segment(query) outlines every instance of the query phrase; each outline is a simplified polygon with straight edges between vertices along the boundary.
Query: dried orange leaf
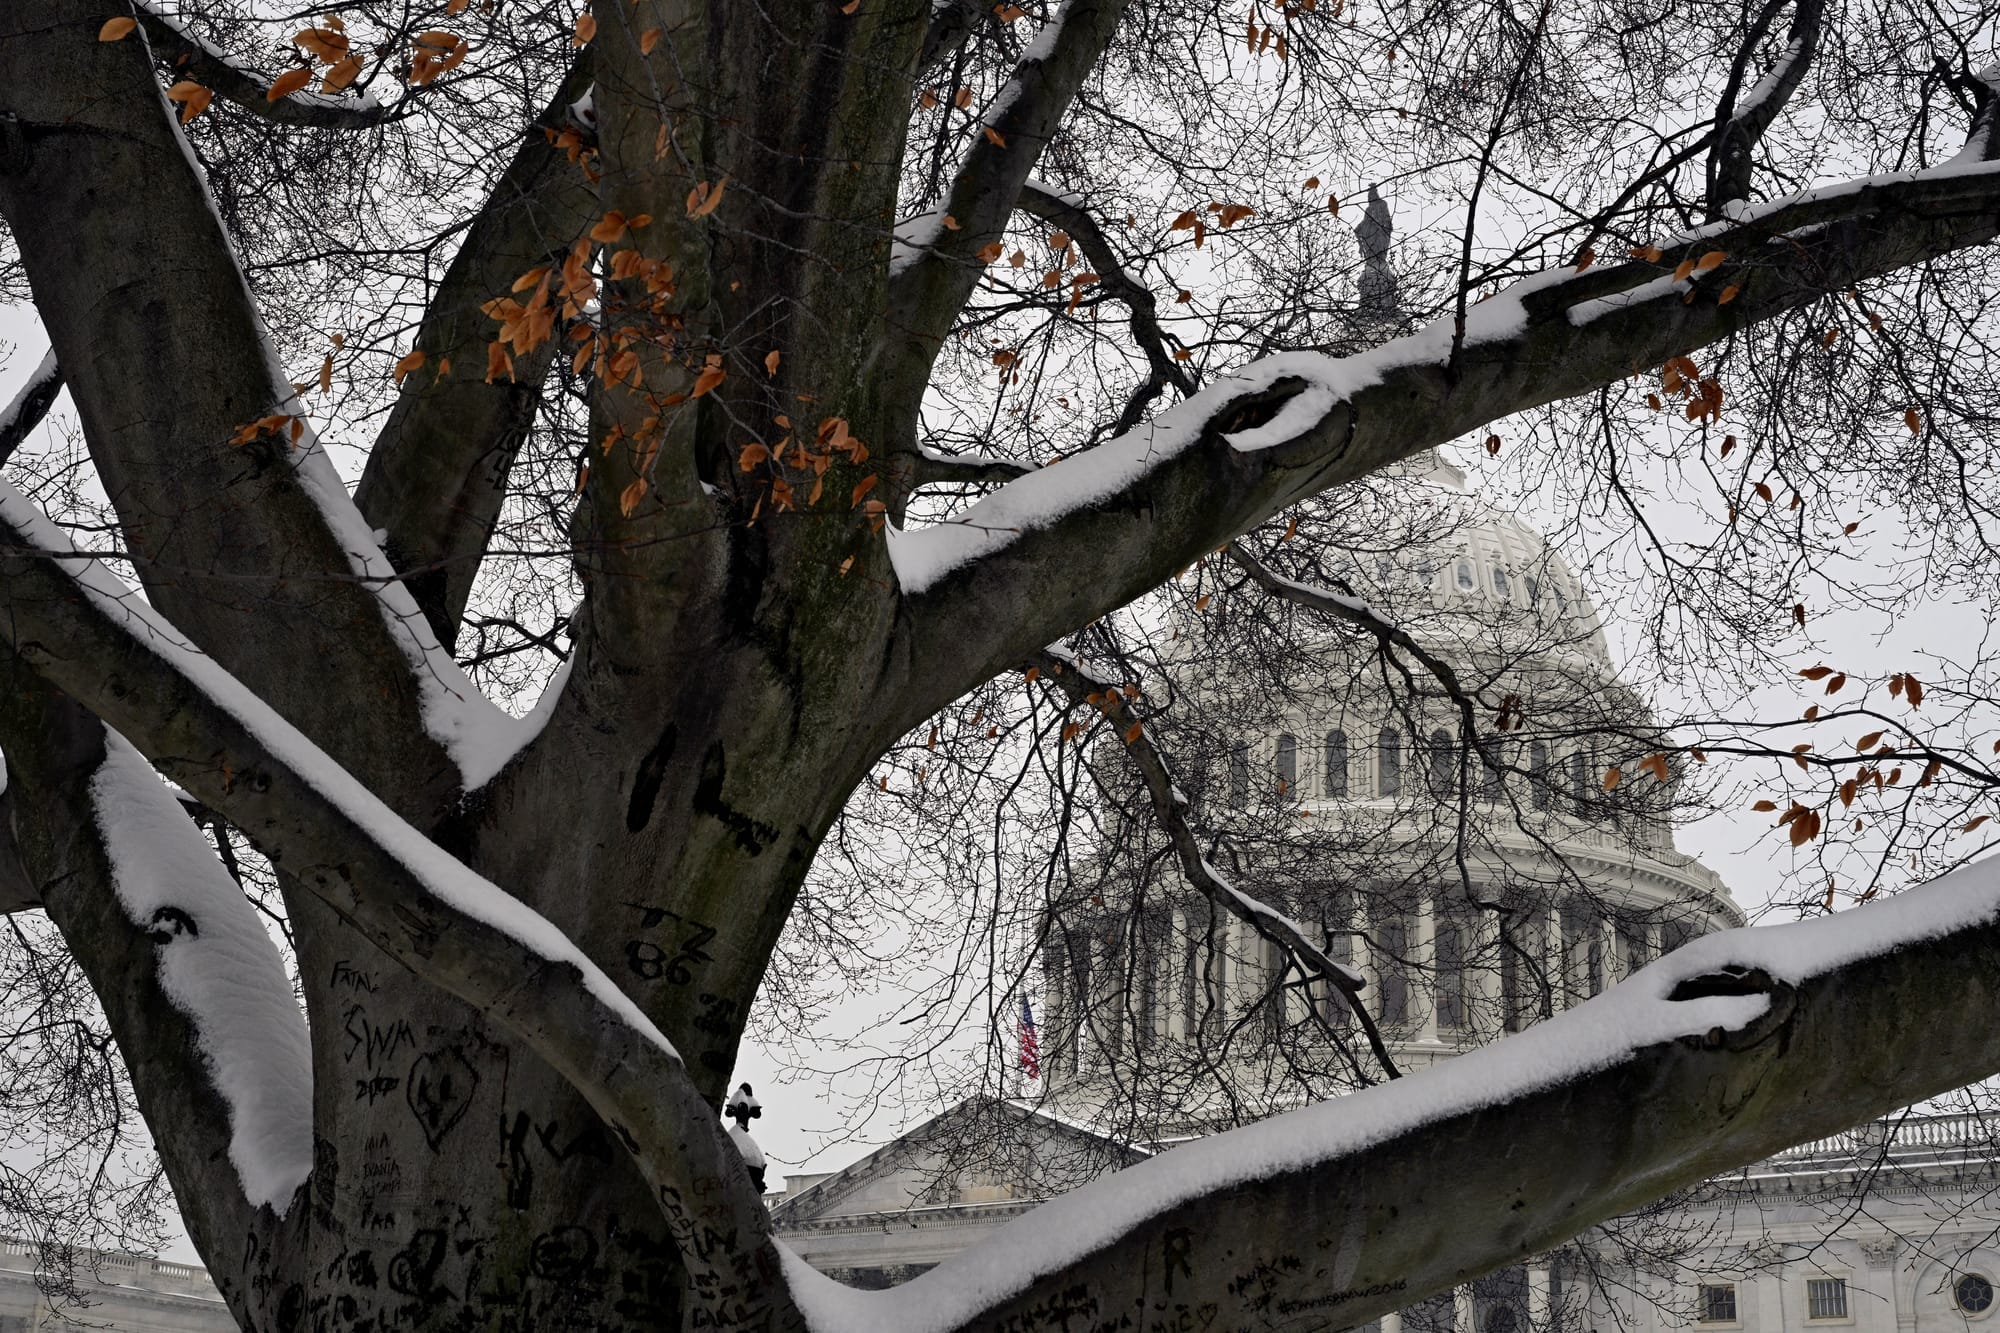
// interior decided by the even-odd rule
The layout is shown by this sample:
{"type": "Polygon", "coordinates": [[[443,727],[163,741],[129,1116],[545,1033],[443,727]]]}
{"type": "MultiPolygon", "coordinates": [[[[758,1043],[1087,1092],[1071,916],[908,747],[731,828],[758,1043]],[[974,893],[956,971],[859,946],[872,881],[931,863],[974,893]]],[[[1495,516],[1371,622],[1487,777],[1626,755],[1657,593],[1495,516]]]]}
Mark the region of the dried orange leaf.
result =
{"type": "Polygon", "coordinates": [[[779,350],[773,348],[764,359],[764,363],[768,376],[775,376],[781,361],[781,354],[779,350]]]}
{"type": "Polygon", "coordinates": [[[351,54],[329,68],[322,79],[320,87],[321,92],[337,92],[350,86],[358,77],[363,67],[362,59],[357,55],[351,54]]]}
{"type": "Polygon", "coordinates": [[[287,71],[272,82],[265,95],[267,102],[276,102],[306,87],[313,77],[312,70],[303,67],[287,71]]]}
{"type": "Polygon", "coordinates": [[[573,45],[577,47],[585,46],[594,38],[597,28],[597,22],[594,16],[585,12],[576,19],[573,37],[573,45]]]}
{"type": "Polygon", "coordinates": [[[399,386],[408,374],[425,365],[426,353],[421,349],[414,349],[395,363],[393,370],[394,383],[399,386]]]}
{"type": "Polygon", "coordinates": [[[726,175],[712,184],[698,181],[687,197],[686,210],[689,218],[698,218],[710,215],[719,207],[727,181],[726,175]]]}
{"type": "Polygon", "coordinates": [[[663,30],[657,27],[646,29],[640,36],[639,44],[642,54],[650,54],[663,38],[663,30]]]}
{"type": "Polygon", "coordinates": [[[212,90],[190,80],[181,80],[170,87],[166,94],[169,99],[183,104],[179,123],[186,124],[206,110],[212,99],[212,90]]]}
{"type": "Polygon", "coordinates": [[[321,392],[330,392],[332,384],[333,357],[329,353],[323,360],[318,379],[321,392]]]}
{"type": "Polygon", "coordinates": [[[629,518],[634,512],[647,493],[649,486],[648,480],[642,477],[634,480],[621,491],[619,502],[621,516],[629,518]]]}
{"type": "Polygon", "coordinates": [[[121,40],[132,33],[136,27],[136,21],[128,16],[119,16],[108,20],[102,25],[98,33],[98,41],[107,43],[121,40]]]}
{"type": "Polygon", "coordinates": [[[607,212],[588,234],[591,239],[602,244],[613,244],[623,238],[626,233],[628,224],[622,211],[613,209],[607,212]]]}
{"type": "Polygon", "coordinates": [[[1005,148],[1007,144],[1005,137],[999,132],[990,126],[982,126],[982,134],[987,141],[997,147],[1005,148]]]}
{"type": "Polygon", "coordinates": [[[852,489],[851,508],[859,505],[869,492],[879,482],[879,476],[872,473],[865,477],[852,489]]]}
{"type": "Polygon", "coordinates": [[[1739,288],[1735,283],[1725,286],[1718,297],[1718,304],[1726,304],[1734,300],[1739,293],[1739,288]]]}
{"type": "Polygon", "coordinates": [[[711,355],[696,379],[689,397],[701,397],[721,384],[726,377],[726,372],[721,365],[719,356],[711,355]]]}
{"type": "Polygon", "coordinates": [[[1693,271],[1697,273],[1706,273],[1720,266],[1727,258],[1727,254],[1720,250],[1712,250],[1702,255],[1695,263],[1693,271]]]}

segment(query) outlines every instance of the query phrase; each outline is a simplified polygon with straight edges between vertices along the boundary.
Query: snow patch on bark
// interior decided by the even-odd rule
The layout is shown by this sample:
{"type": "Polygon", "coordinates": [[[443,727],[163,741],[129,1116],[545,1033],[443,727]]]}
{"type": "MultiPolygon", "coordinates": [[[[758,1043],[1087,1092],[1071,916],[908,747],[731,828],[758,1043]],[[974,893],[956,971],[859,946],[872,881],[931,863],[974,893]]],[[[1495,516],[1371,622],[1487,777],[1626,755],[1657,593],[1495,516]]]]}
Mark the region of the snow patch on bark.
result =
{"type": "Polygon", "coordinates": [[[869,1333],[882,1328],[928,1333],[963,1327],[1041,1279],[1120,1240],[1168,1211],[1225,1190],[1334,1162],[1411,1130],[1577,1080],[1623,1061],[1638,1050],[1717,1029],[1738,1030],[1764,1015],[1769,1001],[1763,995],[1711,995],[1674,1002],[1668,998],[1681,982],[1732,967],[1761,969],[1780,982],[1799,983],[1867,958],[1881,956],[2000,918],[2000,858],[1993,858],[1892,898],[1805,923],[1731,930],[1698,939],[1578,1008],[1423,1072],[1226,1133],[1195,1141],[1043,1204],[1010,1223],[989,1241],[890,1291],[862,1292],[831,1281],[780,1244],[789,1284],[814,1333],[869,1333]]]}
{"type": "Polygon", "coordinates": [[[638,1034],[678,1061],[678,1052],[650,1019],[560,928],[522,901],[476,873],[409,824],[250,689],[187,640],[99,561],[78,554],[66,535],[12,485],[0,479],[0,524],[12,528],[28,548],[49,554],[93,604],[238,723],[280,763],[317,792],[441,902],[497,930],[541,958],[575,969],[593,995],[638,1034]]]}
{"type": "Polygon", "coordinates": [[[116,894],[130,921],[153,938],[160,987],[191,1022],[211,1082],[229,1110],[229,1156],[249,1203],[270,1207],[281,1218],[312,1167],[312,1076],[307,1028],[281,957],[255,910],[216,858],[179,802],[129,741],[106,729],[107,756],[90,782],[94,819],[109,861],[116,894]]]}

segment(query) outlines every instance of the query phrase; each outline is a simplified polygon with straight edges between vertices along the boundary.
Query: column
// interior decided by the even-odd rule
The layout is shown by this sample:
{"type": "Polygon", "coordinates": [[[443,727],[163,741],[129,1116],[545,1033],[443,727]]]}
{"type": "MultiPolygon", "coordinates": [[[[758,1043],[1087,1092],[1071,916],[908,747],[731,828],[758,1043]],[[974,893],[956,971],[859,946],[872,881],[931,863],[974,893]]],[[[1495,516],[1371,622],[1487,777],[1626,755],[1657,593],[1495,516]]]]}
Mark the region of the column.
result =
{"type": "Polygon", "coordinates": [[[1413,1016],[1417,1021],[1416,1040],[1432,1044],[1438,1043],[1437,1009],[1437,962],[1435,944],[1434,899],[1429,893],[1418,898],[1410,954],[1418,969],[1410,989],[1411,1002],[1415,1009],[1413,1016]]]}
{"type": "Polygon", "coordinates": [[[1166,997],[1164,1009],[1167,1035],[1176,1040],[1186,1040],[1189,1033],[1189,1016],[1185,1005],[1186,989],[1185,973],[1189,922],[1185,912],[1176,909],[1172,914],[1164,968],[1163,985],[1166,997]]]}
{"type": "Polygon", "coordinates": [[[1367,982],[1359,1001],[1372,1014],[1379,1014],[1379,999],[1381,992],[1381,977],[1376,967],[1372,948],[1367,937],[1372,925],[1369,903],[1358,893],[1355,897],[1351,926],[1354,932],[1351,963],[1367,982]]]}
{"type": "Polygon", "coordinates": [[[1547,921],[1543,957],[1544,972],[1550,989],[1551,1013],[1559,1013],[1566,1008],[1568,981],[1567,970],[1564,965],[1564,937],[1561,904],[1552,903],[1547,909],[1547,921]]]}
{"type": "Polygon", "coordinates": [[[1499,918],[1494,914],[1482,912],[1475,916],[1469,953],[1472,966],[1469,989],[1475,1040],[1484,1041],[1507,1031],[1502,986],[1502,949],[1499,918]]]}
{"type": "Polygon", "coordinates": [[[1527,1264],[1526,1271],[1529,1327],[1532,1333],[1546,1333],[1550,1326],[1550,1272],[1546,1262],[1527,1264]]]}
{"type": "Polygon", "coordinates": [[[1467,1284],[1455,1287],[1453,1291],[1453,1325],[1454,1333],[1477,1333],[1473,1292],[1472,1286],[1467,1284]]]}

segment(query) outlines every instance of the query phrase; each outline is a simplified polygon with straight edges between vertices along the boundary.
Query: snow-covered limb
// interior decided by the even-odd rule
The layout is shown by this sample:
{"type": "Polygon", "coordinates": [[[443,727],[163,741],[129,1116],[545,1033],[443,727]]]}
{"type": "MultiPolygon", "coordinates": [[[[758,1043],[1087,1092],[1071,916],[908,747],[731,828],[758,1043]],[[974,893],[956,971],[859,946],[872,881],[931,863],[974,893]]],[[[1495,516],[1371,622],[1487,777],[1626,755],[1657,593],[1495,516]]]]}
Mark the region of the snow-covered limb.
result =
{"type": "Polygon", "coordinates": [[[484,1011],[571,1082],[615,1133],[655,1191],[669,1228],[679,1240],[701,1298],[735,1307],[767,1303],[777,1327],[788,1321],[782,1293],[758,1277],[769,1261],[766,1217],[731,1145],[666,1039],[631,999],[557,927],[518,899],[474,873],[403,820],[299,731],[144,605],[104,565],[73,552],[65,537],[16,490],[0,482],[0,600],[6,640],[28,666],[148,752],[158,768],[242,828],[278,866],[416,975],[484,1011]],[[737,1237],[735,1245],[695,1244],[709,1234],[737,1237]]]}
{"type": "Polygon", "coordinates": [[[120,903],[134,926],[155,938],[160,988],[192,1025],[211,1080],[228,1110],[229,1156],[247,1200],[282,1217],[312,1167],[312,1078],[307,1028],[281,959],[254,908],[221,866],[176,798],[129,742],[110,732],[104,760],[91,781],[92,812],[120,903]]]}
{"type": "Polygon", "coordinates": [[[1126,0],[1064,0],[1025,49],[1015,71],[977,126],[961,167],[934,211],[897,227],[898,257],[892,261],[889,294],[892,328],[907,330],[904,338],[889,340],[874,354],[879,374],[914,384],[921,381],[983,269],[977,251],[999,238],[1017,205],[1020,193],[1082,84],[1096,66],[1124,10],[1126,0]]]}
{"type": "Polygon", "coordinates": [[[4,463],[42,420],[62,389],[62,376],[54,350],[50,349],[11,402],[0,410],[0,463],[4,463]]]}
{"type": "Polygon", "coordinates": [[[1802,82],[1816,53],[1822,26],[1824,0],[1794,0],[1795,9],[1786,47],[1775,66],[1747,92],[1738,97],[1745,74],[1773,20],[1786,0],[1769,0],[1741,42],[1718,106],[1716,139],[1708,163],[1707,215],[1711,219],[1727,216],[1749,198],[1754,150],[1768,128],[1802,82]]]}
{"type": "Polygon", "coordinates": [[[892,1328],[913,1333],[1051,1325],[1058,1306],[1087,1328],[1135,1310],[1168,1327],[1181,1311],[1205,1310],[1213,1327],[1348,1328],[1535,1253],[1645,1199],[2000,1070],[2000,984],[1989,963],[2000,942],[2000,865],[1989,861],[1903,895],[1809,923],[1722,932],[1686,946],[1597,998],[1530,1029],[1422,1073],[1184,1146],[1041,1206],[980,1247],[886,1293],[843,1289],[792,1260],[789,1273],[816,1333],[892,1328]],[[1591,1126],[1546,1152],[1550,1125],[1591,1126]]]}
{"type": "MultiPolygon", "coordinates": [[[[1449,318],[1352,357],[1290,352],[1258,359],[1122,436],[1008,483],[951,520],[889,534],[889,551],[907,597],[918,663],[977,662],[993,673],[1146,590],[1288,505],[1513,413],[1576,393],[1702,346],[1838,289],[2000,235],[2000,167],[1959,164],[1840,183],[1758,208],[1662,245],[1663,259],[1553,269],[1522,280],[1469,310],[1460,339],[1449,318]],[[1702,273],[1676,277],[1676,265],[1716,250],[1726,258],[1702,273]]],[[[912,699],[912,716],[945,700],[912,699]]]]}
{"type": "Polygon", "coordinates": [[[225,53],[208,44],[174,20],[137,0],[133,8],[148,41],[162,58],[241,109],[278,124],[327,129],[363,129],[384,123],[395,113],[395,108],[382,106],[366,91],[350,97],[302,91],[272,101],[267,95],[271,82],[258,72],[244,68],[225,53]]]}
{"type": "MultiPolygon", "coordinates": [[[[1126,750],[1146,787],[1155,819],[1171,841],[1187,882],[1212,903],[1282,950],[1303,975],[1345,995],[1382,1070],[1392,1078],[1400,1076],[1375,1023],[1357,998],[1367,982],[1360,972],[1331,958],[1320,945],[1315,945],[1298,922],[1238,888],[1207,860],[1188,818],[1188,804],[1149,731],[1122,690],[1122,682],[1101,675],[1081,658],[1058,647],[1049,647],[1035,657],[1041,674],[1075,703],[1101,709],[1122,736],[1126,750]]],[[[1355,1073],[1366,1082],[1368,1077],[1356,1061],[1355,1073]]]]}

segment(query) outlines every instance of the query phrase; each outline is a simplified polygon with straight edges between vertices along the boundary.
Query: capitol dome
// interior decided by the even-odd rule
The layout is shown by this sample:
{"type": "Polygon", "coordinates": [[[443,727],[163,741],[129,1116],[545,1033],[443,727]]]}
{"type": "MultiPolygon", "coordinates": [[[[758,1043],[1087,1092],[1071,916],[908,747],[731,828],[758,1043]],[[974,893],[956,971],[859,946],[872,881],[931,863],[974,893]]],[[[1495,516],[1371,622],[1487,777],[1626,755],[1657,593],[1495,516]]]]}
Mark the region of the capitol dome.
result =
{"type": "MultiPolygon", "coordinates": [[[[1399,1073],[1419,1068],[1575,1004],[1700,934],[1743,922],[1719,877],[1674,847],[1672,828],[1683,771],[1641,697],[1617,677],[1596,607],[1570,566],[1530,527],[1466,494],[1463,474],[1432,456],[1405,476],[1427,505],[1422,542],[1390,529],[1317,565],[1392,630],[1387,641],[1350,620],[1292,624],[1280,663],[1268,642],[1232,658],[1236,641],[1269,632],[1269,608],[1248,591],[1180,613],[1165,660],[1179,721],[1161,726],[1161,745],[1191,801],[1190,820],[1226,879],[1297,921],[1328,954],[1368,979],[1359,999],[1399,1073]]],[[[1114,749],[1098,765],[1109,808],[1102,847],[1049,912],[1043,980],[1049,1022],[1048,1094],[1081,1109],[1131,1096],[1141,1070],[1176,1086],[1154,1100],[1188,1119],[1157,1136],[1208,1130],[1198,1105],[1226,1120],[1326,1095],[1382,1073],[1346,998],[1305,977],[1279,947],[1191,891],[1172,856],[1114,749]]]]}

